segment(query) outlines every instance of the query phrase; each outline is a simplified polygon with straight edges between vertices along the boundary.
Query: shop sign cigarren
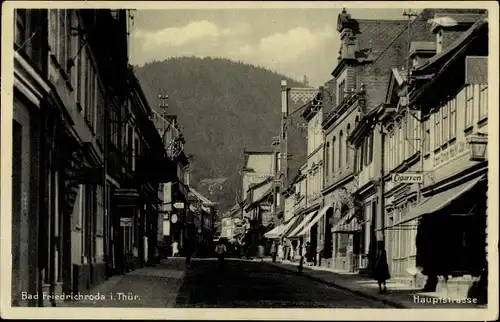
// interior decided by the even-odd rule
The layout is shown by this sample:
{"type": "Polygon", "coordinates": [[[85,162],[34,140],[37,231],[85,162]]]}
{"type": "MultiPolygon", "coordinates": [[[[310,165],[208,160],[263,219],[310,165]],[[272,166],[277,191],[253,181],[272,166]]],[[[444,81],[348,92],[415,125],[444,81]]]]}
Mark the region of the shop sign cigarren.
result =
{"type": "Polygon", "coordinates": [[[407,173],[395,173],[397,174],[393,174],[392,181],[395,183],[422,183],[423,181],[423,175],[421,174],[407,173]]]}

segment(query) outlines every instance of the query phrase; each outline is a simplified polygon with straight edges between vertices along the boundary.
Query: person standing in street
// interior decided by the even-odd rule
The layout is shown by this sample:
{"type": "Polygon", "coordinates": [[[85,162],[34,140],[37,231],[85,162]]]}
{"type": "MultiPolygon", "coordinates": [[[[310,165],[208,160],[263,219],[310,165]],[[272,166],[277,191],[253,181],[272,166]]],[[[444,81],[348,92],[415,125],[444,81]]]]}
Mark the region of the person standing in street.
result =
{"type": "Polygon", "coordinates": [[[285,260],[284,259],[284,252],[282,243],[279,243],[278,246],[277,256],[280,260],[281,261],[285,260]]]}
{"type": "Polygon", "coordinates": [[[390,277],[389,269],[387,259],[387,255],[383,241],[377,241],[377,253],[376,258],[373,275],[374,279],[378,282],[379,289],[379,293],[387,293],[386,282],[390,277]]]}
{"type": "Polygon", "coordinates": [[[265,250],[264,246],[262,241],[261,241],[258,246],[257,249],[258,255],[259,260],[260,258],[260,262],[263,262],[265,250]]]}
{"type": "Polygon", "coordinates": [[[273,242],[271,246],[271,250],[270,250],[272,258],[272,261],[273,263],[276,262],[277,251],[276,242],[273,242]]]}
{"type": "Polygon", "coordinates": [[[174,240],[174,242],[172,244],[172,257],[177,257],[179,253],[178,242],[174,240]]]}
{"type": "Polygon", "coordinates": [[[220,240],[217,243],[215,250],[216,255],[217,253],[218,263],[218,268],[222,270],[224,267],[224,263],[225,255],[227,251],[227,249],[224,243],[220,240]]]}

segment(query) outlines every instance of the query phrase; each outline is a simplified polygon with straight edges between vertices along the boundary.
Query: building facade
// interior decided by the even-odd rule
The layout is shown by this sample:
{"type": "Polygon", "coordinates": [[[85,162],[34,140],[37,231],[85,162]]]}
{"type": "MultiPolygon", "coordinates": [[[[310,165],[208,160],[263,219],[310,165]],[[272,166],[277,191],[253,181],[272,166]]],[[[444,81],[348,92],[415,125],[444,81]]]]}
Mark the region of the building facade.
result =
{"type": "Polygon", "coordinates": [[[128,64],[128,13],[124,10],[31,10],[17,9],[15,13],[15,65],[13,146],[13,267],[12,303],[16,306],[57,306],[55,301],[23,301],[19,297],[22,290],[28,290],[33,294],[44,291],[57,294],[83,291],[100,283],[109,276],[131,268],[129,257],[140,257],[140,236],[148,224],[155,221],[155,208],[159,202],[157,179],[153,180],[142,170],[159,164],[166,169],[162,178],[168,180],[170,165],[164,157],[164,151],[160,136],[149,119],[148,107],[136,78],[128,64]],[[150,207],[151,219],[139,214],[150,207]],[[27,220],[27,214],[36,218],[27,220]]]}

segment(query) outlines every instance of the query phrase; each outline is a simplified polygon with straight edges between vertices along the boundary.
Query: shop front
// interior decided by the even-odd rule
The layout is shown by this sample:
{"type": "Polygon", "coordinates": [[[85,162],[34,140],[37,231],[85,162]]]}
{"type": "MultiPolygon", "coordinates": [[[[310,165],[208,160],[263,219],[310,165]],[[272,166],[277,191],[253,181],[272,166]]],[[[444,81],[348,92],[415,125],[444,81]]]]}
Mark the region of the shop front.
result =
{"type": "Polygon", "coordinates": [[[459,180],[438,186],[425,194],[423,200],[408,211],[395,223],[386,227],[387,231],[414,232],[415,239],[409,238],[392,251],[407,259],[399,269],[396,276],[405,274],[414,276],[417,286],[423,286],[425,291],[451,291],[462,297],[466,296],[473,283],[477,281],[487,267],[486,254],[486,241],[487,177],[484,169],[468,175],[462,175],[459,180]]]}

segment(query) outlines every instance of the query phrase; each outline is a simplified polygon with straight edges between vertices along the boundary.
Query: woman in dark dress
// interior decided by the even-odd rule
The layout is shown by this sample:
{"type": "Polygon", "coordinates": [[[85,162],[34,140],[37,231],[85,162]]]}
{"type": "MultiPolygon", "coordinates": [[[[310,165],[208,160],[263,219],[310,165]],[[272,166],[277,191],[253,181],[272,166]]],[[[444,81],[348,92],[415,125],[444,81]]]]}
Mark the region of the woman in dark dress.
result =
{"type": "Polygon", "coordinates": [[[379,289],[379,293],[383,293],[387,292],[386,284],[386,280],[390,279],[389,266],[388,268],[387,255],[383,241],[377,241],[377,254],[375,264],[373,277],[378,283],[379,289]]]}

